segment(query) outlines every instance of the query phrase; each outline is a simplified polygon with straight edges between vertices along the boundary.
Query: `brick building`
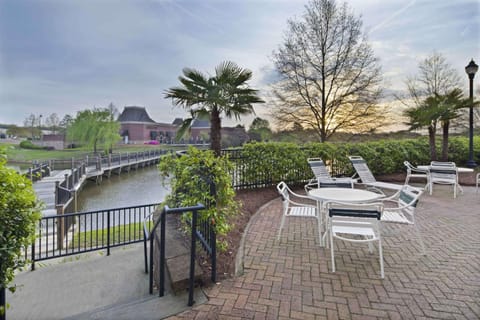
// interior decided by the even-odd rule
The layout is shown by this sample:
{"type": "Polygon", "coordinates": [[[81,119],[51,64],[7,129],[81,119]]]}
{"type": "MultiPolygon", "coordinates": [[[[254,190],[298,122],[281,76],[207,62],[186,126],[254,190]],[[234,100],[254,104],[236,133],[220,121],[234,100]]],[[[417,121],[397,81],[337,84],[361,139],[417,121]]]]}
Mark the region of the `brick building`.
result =
{"type": "Polygon", "coordinates": [[[175,119],[173,123],[158,123],[151,119],[144,107],[132,106],[126,106],[118,119],[121,125],[120,135],[121,135],[125,143],[142,143],[153,140],[159,141],[161,143],[169,143],[174,139],[180,122],[181,124],[182,119],[175,119]]]}

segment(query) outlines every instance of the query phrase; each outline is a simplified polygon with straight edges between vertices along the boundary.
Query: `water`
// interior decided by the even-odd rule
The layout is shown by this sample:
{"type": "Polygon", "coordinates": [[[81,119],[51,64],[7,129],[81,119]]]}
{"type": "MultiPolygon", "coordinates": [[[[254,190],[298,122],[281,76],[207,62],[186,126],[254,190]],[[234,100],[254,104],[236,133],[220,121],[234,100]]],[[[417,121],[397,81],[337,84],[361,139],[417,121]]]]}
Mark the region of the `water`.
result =
{"type": "Polygon", "coordinates": [[[110,178],[103,178],[103,181],[98,185],[93,182],[88,182],[80,193],[78,201],[78,211],[83,212],[140,205],[163,202],[170,189],[162,186],[158,170],[156,166],[149,167],[141,168],[128,172],[123,172],[119,175],[112,174],[110,178]]]}

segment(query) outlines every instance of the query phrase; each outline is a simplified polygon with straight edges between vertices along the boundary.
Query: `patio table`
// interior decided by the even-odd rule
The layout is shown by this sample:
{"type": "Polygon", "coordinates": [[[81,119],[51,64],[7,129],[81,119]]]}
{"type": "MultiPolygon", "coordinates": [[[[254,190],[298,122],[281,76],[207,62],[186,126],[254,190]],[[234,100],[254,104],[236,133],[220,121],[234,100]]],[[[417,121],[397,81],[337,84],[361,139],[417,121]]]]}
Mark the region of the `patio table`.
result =
{"type": "MultiPolygon", "coordinates": [[[[322,233],[324,226],[324,220],[323,216],[325,213],[323,209],[323,201],[334,201],[350,203],[363,203],[372,201],[380,199],[385,197],[384,195],[366,190],[361,189],[345,188],[318,188],[309,190],[308,195],[312,199],[317,201],[320,222],[320,226],[319,233],[322,233]]],[[[321,236],[320,246],[324,246],[324,239],[326,232],[321,236]]]]}

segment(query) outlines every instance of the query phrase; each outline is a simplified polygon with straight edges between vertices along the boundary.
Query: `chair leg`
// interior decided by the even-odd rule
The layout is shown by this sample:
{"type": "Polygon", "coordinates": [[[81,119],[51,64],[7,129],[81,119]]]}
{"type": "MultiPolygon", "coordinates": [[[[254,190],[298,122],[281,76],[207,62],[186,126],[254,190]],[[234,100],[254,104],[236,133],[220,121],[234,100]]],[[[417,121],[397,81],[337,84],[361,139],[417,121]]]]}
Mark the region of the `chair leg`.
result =
{"type": "MultiPolygon", "coordinates": [[[[321,219],[319,216],[317,219],[318,234],[319,238],[319,246],[323,246],[322,235],[322,230],[321,219]]],[[[319,214],[321,214],[320,212],[319,214]]]]}
{"type": "Polygon", "coordinates": [[[380,266],[381,278],[384,279],[384,268],[383,257],[382,242],[380,237],[379,235],[378,243],[379,241],[378,247],[379,245],[379,254],[380,266]]]}
{"type": "Polygon", "coordinates": [[[329,238],[330,246],[331,258],[332,268],[332,272],[334,272],[336,271],[335,266],[334,253],[333,236],[332,232],[329,229],[329,238]]]}

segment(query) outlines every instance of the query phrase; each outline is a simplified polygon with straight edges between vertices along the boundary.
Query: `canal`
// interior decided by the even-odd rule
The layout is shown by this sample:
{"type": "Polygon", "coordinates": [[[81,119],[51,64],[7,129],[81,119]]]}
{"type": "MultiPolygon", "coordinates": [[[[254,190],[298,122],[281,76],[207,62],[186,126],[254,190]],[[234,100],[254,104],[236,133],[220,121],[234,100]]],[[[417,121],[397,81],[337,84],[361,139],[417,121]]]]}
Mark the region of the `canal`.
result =
{"type": "Polygon", "coordinates": [[[98,210],[156,203],[163,201],[169,192],[167,188],[163,186],[160,179],[159,172],[156,166],[141,168],[128,172],[123,172],[119,175],[113,175],[109,178],[104,178],[102,182],[98,185],[89,181],[84,187],[80,193],[78,201],[78,211],[82,212],[98,210]]]}

